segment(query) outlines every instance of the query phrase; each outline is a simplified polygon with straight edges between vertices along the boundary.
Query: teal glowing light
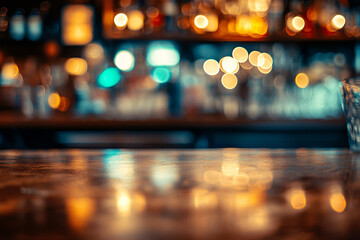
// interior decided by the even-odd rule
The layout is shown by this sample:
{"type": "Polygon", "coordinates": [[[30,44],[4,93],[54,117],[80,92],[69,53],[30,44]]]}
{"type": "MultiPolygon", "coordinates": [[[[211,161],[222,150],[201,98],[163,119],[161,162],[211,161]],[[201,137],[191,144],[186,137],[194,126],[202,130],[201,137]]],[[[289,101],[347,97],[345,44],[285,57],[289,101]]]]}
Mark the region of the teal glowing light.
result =
{"type": "Polygon", "coordinates": [[[148,64],[149,65],[154,67],[163,66],[175,66],[179,63],[180,59],[180,55],[178,50],[175,45],[171,42],[167,41],[157,41],[150,44],[147,50],[146,60],[148,64]]]}
{"type": "Polygon", "coordinates": [[[116,68],[107,68],[98,76],[97,81],[99,87],[106,88],[110,88],[114,86],[119,83],[120,79],[121,79],[121,75],[118,69],[116,68]]]}
{"type": "Polygon", "coordinates": [[[28,38],[33,41],[35,41],[39,40],[42,34],[42,21],[40,15],[35,11],[33,11],[31,15],[28,18],[28,38]]]}
{"type": "Polygon", "coordinates": [[[154,81],[158,83],[164,83],[169,81],[171,77],[171,72],[168,68],[164,67],[158,67],[154,69],[153,70],[151,74],[151,75],[154,81]]]}
{"type": "Polygon", "coordinates": [[[22,13],[21,11],[16,11],[12,17],[10,18],[9,25],[9,30],[10,36],[14,39],[18,41],[23,40],[23,39],[25,36],[26,29],[25,22],[25,18],[22,13]]]}

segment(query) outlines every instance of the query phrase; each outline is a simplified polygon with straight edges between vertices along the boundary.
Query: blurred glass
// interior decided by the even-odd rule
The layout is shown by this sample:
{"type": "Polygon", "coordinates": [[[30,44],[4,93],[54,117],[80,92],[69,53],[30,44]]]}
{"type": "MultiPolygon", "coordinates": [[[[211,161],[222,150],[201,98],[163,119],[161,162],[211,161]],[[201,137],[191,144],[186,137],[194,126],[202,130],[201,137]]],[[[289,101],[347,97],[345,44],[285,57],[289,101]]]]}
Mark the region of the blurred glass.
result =
{"type": "Polygon", "coordinates": [[[93,18],[94,12],[92,8],[88,6],[84,5],[68,5],[63,8],[62,13],[62,40],[65,45],[84,45],[90,42],[93,38],[93,18]]]}
{"type": "Polygon", "coordinates": [[[360,151],[360,77],[355,77],[353,78],[341,79],[340,85],[342,97],[342,105],[347,124],[348,136],[350,149],[353,151],[360,151]]]}

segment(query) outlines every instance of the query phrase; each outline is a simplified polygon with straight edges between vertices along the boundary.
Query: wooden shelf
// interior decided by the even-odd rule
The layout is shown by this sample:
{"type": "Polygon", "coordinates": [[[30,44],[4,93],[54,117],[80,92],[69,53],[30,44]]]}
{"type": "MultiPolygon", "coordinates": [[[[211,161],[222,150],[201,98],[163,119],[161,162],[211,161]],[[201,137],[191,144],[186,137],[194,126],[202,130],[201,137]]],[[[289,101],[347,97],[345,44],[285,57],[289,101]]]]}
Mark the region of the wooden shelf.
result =
{"type": "Polygon", "coordinates": [[[321,129],[336,128],[345,128],[345,123],[344,119],[319,120],[319,119],[284,120],[279,120],[261,119],[255,120],[243,118],[231,119],[227,119],[221,116],[212,116],[175,118],[157,119],[129,120],[109,118],[87,117],[57,116],[46,118],[27,118],[20,114],[6,113],[0,114],[0,128],[4,129],[9,128],[27,128],[44,129],[48,128],[55,129],[87,129],[91,130],[122,129],[170,129],[192,129],[219,128],[223,129],[227,128],[252,127],[260,129],[268,128],[280,130],[288,128],[292,129],[311,128],[321,129]]]}
{"type": "Polygon", "coordinates": [[[319,35],[312,37],[306,37],[301,35],[297,36],[289,36],[285,34],[275,34],[259,38],[255,38],[233,34],[234,35],[221,35],[214,33],[196,34],[189,32],[177,32],[173,33],[159,32],[154,32],[149,34],[145,34],[134,32],[127,31],[123,32],[119,31],[114,31],[111,35],[106,37],[109,40],[137,40],[141,41],[158,40],[167,40],[189,42],[260,42],[267,43],[265,42],[273,43],[278,42],[282,43],[293,42],[354,42],[360,40],[360,38],[354,38],[356,37],[349,38],[339,34],[327,36],[319,35]]]}

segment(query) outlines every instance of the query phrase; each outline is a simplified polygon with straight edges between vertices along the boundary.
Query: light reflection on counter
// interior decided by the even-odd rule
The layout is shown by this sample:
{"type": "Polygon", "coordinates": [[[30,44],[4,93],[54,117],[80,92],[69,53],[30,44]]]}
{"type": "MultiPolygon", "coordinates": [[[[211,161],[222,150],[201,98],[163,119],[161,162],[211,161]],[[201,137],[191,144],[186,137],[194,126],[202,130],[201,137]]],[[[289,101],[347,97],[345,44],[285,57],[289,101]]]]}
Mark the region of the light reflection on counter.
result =
{"type": "Polygon", "coordinates": [[[288,191],[287,196],[288,201],[292,207],[293,208],[296,210],[298,210],[302,209],[306,207],[306,196],[304,190],[303,190],[299,188],[295,188],[288,191]]]}
{"type": "MultiPolygon", "coordinates": [[[[356,157],[349,155],[346,151],[301,149],[295,150],[251,150],[226,149],[222,150],[190,151],[148,151],[108,150],[101,152],[90,150],[72,150],[63,155],[61,151],[19,154],[10,150],[6,158],[0,151],[0,161],[14,169],[20,167],[20,171],[12,174],[29,186],[21,189],[20,199],[0,197],[0,222],[12,214],[26,213],[17,224],[23,227],[32,221],[38,226],[50,229],[51,219],[55,217],[76,234],[85,238],[94,239],[100,235],[90,236],[94,232],[105,234],[107,240],[114,236],[124,238],[136,238],[150,234],[154,236],[177,236],[181,239],[223,239],[227,236],[235,236],[245,239],[260,239],[284,236],[278,239],[296,239],[298,231],[312,231],[320,228],[324,235],[332,234],[340,239],[347,239],[346,229],[352,227],[348,223],[360,220],[357,214],[351,215],[347,209],[351,207],[354,212],[357,207],[357,199],[349,190],[348,185],[356,190],[358,183],[356,157]],[[37,159],[37,178],[31,179],[35,184],[30,187],[29,172],[22,172],[34,164],[29,159],[37,159]]],[[[2,179],[0,192],[10,187],[16,188],[16,181],[2,179]]],[[[17,191],[7,191],[9,195],[17,191]]]]}
{"type": "Polygon", "coordinates": [[[333,193],[335,194],[331,194],[329,201],[331,206],[334,211],[340,213],[344,211],[346,207],[346,201],[343,195],[344,194],[338,193],[333,193]]]}
{"type": "Polygon", "coordinates": [[[122,152],[122,151],[113,150],[109,150],[105,152],[104,160],[104,164],[106,172],[108,177],[112,179],[116,179],[120,181],[120,185],[122,185],[126,187],[131,187],[134,181],[135,175],[135,168],[133,156],[132,154],[127,154],[122,152]]]}
{"type": "Polygon", "coordinates": [[[333,210],[338,213],[342,213],[345,210],[346,206],[346,200],[342,192],[342,188],[337,184],[333,184],[330,188],[330,191],[329,202],[332,209],[333,210]]]}
{"type": "Polygon", "coordinates": [[[178,166],[173,163],[175,159],[169,158],[165,158],[161,156],[157,156],[154,160],[154,163],[151,168],[151,178],[152,182],[160,191],[164,190],[168,190],[174,187],[174,186],[179,179],[178,166]]]}
{"type": "Polygon", "coordinates": [[[118,211],[121,216],[126,216],[130,215],[131,200],[129,194],[125,191],[119,191],[117,195],[117,207],[118,211]]]}
{"type": "Polygon", "coordinates": [[[75,231],[81,231],[89,222],[92,218],[93,213],[94,215],[95,209],[95,203],[93,199],[91,198],[70,198],[66,199],[66,207],[69,224],[75,231]]]}

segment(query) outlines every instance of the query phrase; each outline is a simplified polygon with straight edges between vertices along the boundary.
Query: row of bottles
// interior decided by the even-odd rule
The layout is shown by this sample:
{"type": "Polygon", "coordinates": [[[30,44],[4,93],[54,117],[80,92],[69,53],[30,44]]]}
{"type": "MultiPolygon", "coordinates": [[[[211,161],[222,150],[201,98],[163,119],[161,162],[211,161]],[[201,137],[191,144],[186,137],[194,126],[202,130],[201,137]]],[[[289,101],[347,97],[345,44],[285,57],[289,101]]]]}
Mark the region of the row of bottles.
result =
{"type": "Polygon", "coordinates": [[[103,31],[106,38],[126,38],[143,37],[149,34],[159,34],[159,38],[165,36],[173,38],[196,35],[203,36],[208,39],[226,39],[226,37],[246,37],[258,39],[282,37],[318,38],[324,36],[338,38],[356,38],[360,36],[359,7],[356,3],[345,1],[330,1],[316,0],[312,1],[254,0],[223,1],[207,0],[182,1],[166,0],[159,1],[143,0],[123,0],[117,1],[107,0],[102,3],[102,9],[91,2],[86,4],[68,3],[57,4],[56,9],[52,9],[53,2],[43,1],[38,4],[34,3],[32,8],[24,8],[20,5],[15,7],[0,4],[0,39],[12,39],[17,41],[25,39],[37,41],[50,36],[61,39],[65,45],[84,45],[90,42],[96,33],[100,39],[103,31]],[[102,24],[98,24],[94,19],[95,14],[102,15],[102,24]],[[69,35],[71,40],[67,41],[69,35]],[[82,40],[73,40],[78,38],[82,40]]]}
{"type": "Polygon", "coordinates": [[[351,75],[352,67],[351,53],[353,48],[340,49],[334,46],[324,51],[318,48],[308,49],[307,57],[302,46],[283,44],[237,44],[233,43],[213,44],[188,44],[180,45],[170,41],[156,41],[148,43],[137,43],[125,42],[114,49],[99,43],[89,43],[79,56],[68,58],[57,58],[50,61],[34,56],[20,58],[7,55],[1,65],[1,90],[8,93],[11,87],[18,95],[18,105],[23,113],[29,117],[46,117],[55,114],[70,114],[78,116],[96,115],[109,118],[132,119],[141,119],[192,116],[208,116],[221,115],[231,118],[271,119],[338,118],[341,114],[338,81],[351,75]],[[193,54],[185,54],[184,48],[193,54]]]}
{"type": "Polygon", "coordinates": [[[291,37],[314,38],[325,36],[342,37],[351,38],[360,36],[358,6],[352,2],[344,1],[328,1],[316,0],[312,1],[256,0],[222,1],[208,0],[184,1],[173,2],[173,0],[153,1],[119,0],[121,1],[106,1],[104,16],[104,26],[108,37],[117,38],[129,38],[155,32],[163,34],[188,33],[205,36],[210,39],[215,38],[223,39],[230,36],[240,36],[254,38],[261,38],[283,36],[291,37]]]}
{"type": "Polygon", "coordinates": [[[40,41],[44,34],[44,22],[49,12],[51,5],[50,1],[44,1],[39,4],[34,5],[34,7],[26,10],[22,8],[21,4],[15,8],[11,6],[13,8],[9,8],[0,4],[0,39],[12,39],[18,41],[26,39],[33,41],[40,41]]]}

